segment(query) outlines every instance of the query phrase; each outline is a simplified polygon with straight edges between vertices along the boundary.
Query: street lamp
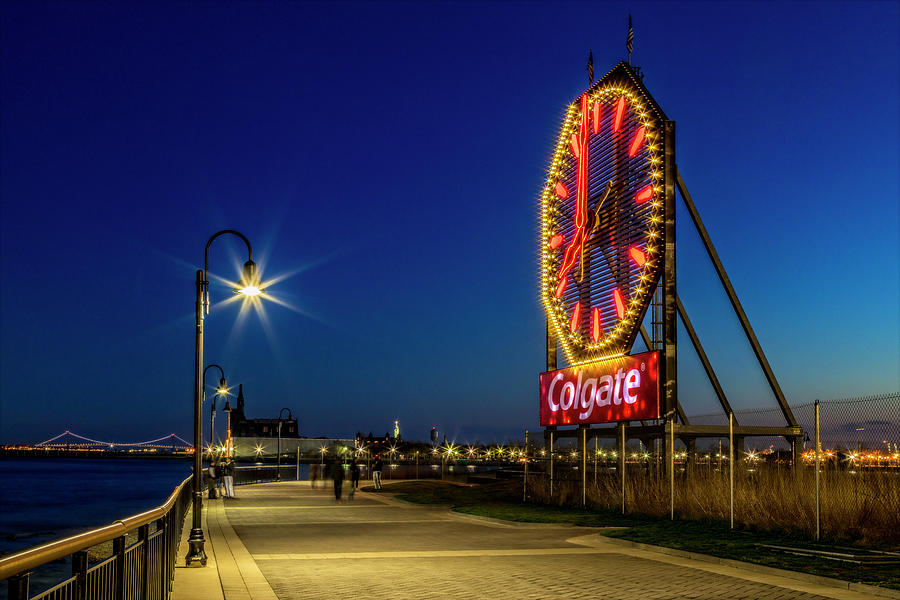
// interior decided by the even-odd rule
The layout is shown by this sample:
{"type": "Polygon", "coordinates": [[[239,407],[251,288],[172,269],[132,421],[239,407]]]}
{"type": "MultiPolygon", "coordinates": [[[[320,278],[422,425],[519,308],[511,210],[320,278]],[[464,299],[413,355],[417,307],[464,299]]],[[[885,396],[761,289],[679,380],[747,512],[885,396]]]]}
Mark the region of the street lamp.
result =
{"type": "Polygon", "coordinates": [[[194,457],[193,484],[192,525],[188,541],[189,549],[185,560],[187,566],[193,566],[198,561],[202,567],[206,565],[205,540],[202,528],[202,480],[201,476],[202,464],[202,411],[203,387],[203,323],[205,315],[209,313],[209,283],[208,279],[209,249],[212,242],[217,238],[226,234],[232,234],[242,239],[248,248],[248,261],[244,263],[242,279],[235,291],[249,297],[258,296],[262,291],[257,275],[257,267],[252,258],[252,248],[247,238],[242,234],[234,230],[222,230],[211,236],[206,245],[204,255],[204,269],[196,271],[196,297],[195,306],[196,320],[194,370],[194,457]]]}
{"type": "Polygon", "coordinates": [[[203,400],[205,401],[205,394],[206,386],[205,382],[206,378],[206,374],[209,369],[215,367],[220,371],[221,376],[218,387],[212,401],[211,408],[210,433],[210,448],[214,443],[214,422],[216,410],[216,398],[220,395],[227,395],[228,391],[225,375],[223,370],[218,364],[211,364],[206,366],[203,372],[203,392],[204,396],[203,400]]]}
{"type": "Polygon", "coordinates": [[[288,420],[292,420],[292,414],[290,409],[285,407],[281,409],[278,419],[278,437],[277,454],[277,458],[276,481],[281,481],[280,472],[281,446],[281,438],[282,416],[284,411],[288,411],[288,420]]]}

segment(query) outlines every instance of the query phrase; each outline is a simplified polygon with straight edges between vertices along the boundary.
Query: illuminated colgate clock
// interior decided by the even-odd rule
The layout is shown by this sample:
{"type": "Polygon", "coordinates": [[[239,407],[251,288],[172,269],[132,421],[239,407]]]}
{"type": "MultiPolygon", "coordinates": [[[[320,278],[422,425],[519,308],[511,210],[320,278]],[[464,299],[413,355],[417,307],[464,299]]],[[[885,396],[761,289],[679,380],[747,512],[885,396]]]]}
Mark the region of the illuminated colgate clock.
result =
{"type": "Polygon", "coordinates": [[[665,166],[665,116],[629,65],[621,62],[569,105],[542,195],[541,253],[542,257],[542,297],[550,326],[555,332],[569,364],[576,365],[628,353],[634,341],[661,274],[663,265],[666,179],[665,166]]]}

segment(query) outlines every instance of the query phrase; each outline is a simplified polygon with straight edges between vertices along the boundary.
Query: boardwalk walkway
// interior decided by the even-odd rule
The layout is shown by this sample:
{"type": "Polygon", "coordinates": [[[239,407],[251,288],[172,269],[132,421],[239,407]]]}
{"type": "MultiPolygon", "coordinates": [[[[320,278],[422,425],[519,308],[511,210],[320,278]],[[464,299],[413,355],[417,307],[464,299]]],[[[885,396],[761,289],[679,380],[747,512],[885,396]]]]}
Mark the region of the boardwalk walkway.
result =
{"type": "Polygon", "coordinates": [[[719,564],[626,547],[609,542],[590,529],[538,524],[509,524],[456,515],[443,508],[416,506],[394,500],[388,494],[358,493],[353,501],[337,503],[327,489],[311,489],[307,481],[240,486],[237,500],[212,500],[205,512],[209,563],[206,569],[177,569],[174,600],[263,600],[363,598],[417,599],[430,598],[586,598],[634,599],[676,598],[857,599],[873,597],[857,591],[836,588],[719,564]]]}

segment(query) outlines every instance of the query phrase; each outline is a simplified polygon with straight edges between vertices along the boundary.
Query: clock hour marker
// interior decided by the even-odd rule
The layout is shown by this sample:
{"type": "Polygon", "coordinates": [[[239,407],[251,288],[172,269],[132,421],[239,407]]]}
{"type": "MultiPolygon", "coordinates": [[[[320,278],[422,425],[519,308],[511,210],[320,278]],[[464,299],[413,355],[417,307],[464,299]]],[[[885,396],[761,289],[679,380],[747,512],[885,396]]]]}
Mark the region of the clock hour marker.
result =
{"type": "Polygon", "coordinates": [[[557,298],[562,296],[566,286],[567,280],[566,276],[563,276],[560,281],[556,289],[555,295],[557,298]]]}
{"type": "Polygon", "coordinates": [[[570,326],[570,330],[574,333],[578,329],[580,321],[581,311],[581,305],[580,301],[575,304],[571,321],[570,326]]]}
{"type": "Polygon", "coordinates": [[[653,189],[651,185],[648,185],[638,192],[635,198],[636,203],[641,203],[645,202],[651,198],[653,194],[653,189]]]}
{"type": "Polygon", "coordinates": [[[646,256],[641,250],[636,247],[632,247],[629,251],[631,257],[638,266],[643,267],[646,262],[646,256]]]}
{"type": "Polygon", "coordinates": [[[599,308],[595,307],[592,312],[592,338],[595,342],[599,340],[601,336],[602,332],[602,325],[600,321],[600,313],[599,308]]]}
{"type": "Polygon", "coordinates": [[[613,125],[613,132],[618,132],[621,126],[624,115],[625,105],[625,97],[624,95],[619,98],[616,110],[616,114],[613,125]]]}
{"type": "Polygon", "coordinates": [[[620,320],[624,318],[625,314],[625,303],[622,294],[618,288],[616,288],[613,293],[615,306],[617,315],[620,320]]]}
{"type": "Polygon", "coordinates": [[[557,234],[551,237],[550,244],[551,249],[557,249],[564,241],[564,235],[560,234],[557,234]]]}
{"type": "Polygon", "coordinates": [[[594,103],[593,110],[593,130],[594,134],[598,134],[600,130],[601,122],[602,107],[601,103],[598,101],[594,103]]]}
{"type": "Polygon", "coordinates": [[[629,157],[634,157],[639,151],[643,143],[645,136],[645,127],[641,126],[636,134],[629,151],[629,157]]]}
{"type": "Polygon", "coordinates": [[[580,158],[580,145],[578,137],[578,134],[572,134],[570,141],[570,146],[573,154],[576,158],[580,158]]]}
{"type": "Polygon", "coordinates": [[[569,192],[565,185],[560,181],[555,185],[555,191],[558,196],[563,199],[568,197],[569,192]]]}

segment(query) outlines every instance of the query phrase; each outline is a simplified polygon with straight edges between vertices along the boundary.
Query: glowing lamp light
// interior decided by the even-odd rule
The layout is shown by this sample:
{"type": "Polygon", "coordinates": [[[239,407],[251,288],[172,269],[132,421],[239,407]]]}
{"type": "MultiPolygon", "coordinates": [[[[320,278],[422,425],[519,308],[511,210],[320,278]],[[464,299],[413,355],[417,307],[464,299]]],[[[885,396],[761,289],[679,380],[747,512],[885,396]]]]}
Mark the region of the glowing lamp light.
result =
{"type": "Polygon", "coordinates": [[[259,280],[257,274],[257,264],[249,259],[243,266],[243,277],[234,291],[248,297],[254,297],[264,293],[259,284],[259,280]]]}
{"type": "Polygon", "coordinates": [[[220,379],[219,386],[216,391],[217,394],[227,394],[228,390],[225,378],[224,377],[220,379]]]}

